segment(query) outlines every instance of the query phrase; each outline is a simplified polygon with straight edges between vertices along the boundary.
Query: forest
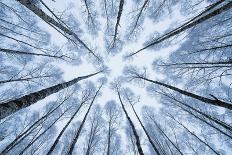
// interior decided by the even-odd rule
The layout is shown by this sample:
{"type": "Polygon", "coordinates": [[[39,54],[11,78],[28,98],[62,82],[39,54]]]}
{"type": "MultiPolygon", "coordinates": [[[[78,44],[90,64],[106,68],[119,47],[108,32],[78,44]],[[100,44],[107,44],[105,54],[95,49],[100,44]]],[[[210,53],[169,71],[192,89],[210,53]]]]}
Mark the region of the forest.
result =
{"type": "Polygon", "coordinates": [[[232,155],[232,0],[74,0],[0,0],[0,155],[232,155]]]}

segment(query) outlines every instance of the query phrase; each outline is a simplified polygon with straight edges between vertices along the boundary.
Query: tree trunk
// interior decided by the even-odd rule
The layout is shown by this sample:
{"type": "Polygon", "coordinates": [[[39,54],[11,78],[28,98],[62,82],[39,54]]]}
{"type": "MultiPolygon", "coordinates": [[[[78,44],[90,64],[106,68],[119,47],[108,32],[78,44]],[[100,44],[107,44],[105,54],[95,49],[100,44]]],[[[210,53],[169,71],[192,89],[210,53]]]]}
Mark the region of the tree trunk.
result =
{"type": "Polygon", "coordinates": [[[119,9],[117,17],[117,21],[115,26],[115,30],[113,40],[113,47],[114,47],[116,42],[118,30],[119,24],[120,26],[120,21],[123,9],[124,4],[124,0],[120,0],[119,9]]]}
{"type": "Polygon", "coordinates": [[[101,71],[96,73],[87,75],[86,76],[78,77],[70,81],[58,84],[51,87],[47,88],[41,90],[24,96],[17,99],[12,100],[7,102],[1,103],[0,104],[0,119],[4,118],[14,113],[23,108],[27,107],[40,100],[41,100],[50,95],[58,92],[61,90],[66,88],[80,81],[88,78],[95,75],[100,73],[101,71]]]}
{"type": "MultiPolygon", "coordinates": [[[[164,94],[166,96],[177,102],[186,107],[205,117],[211,121],[212,121],[217,124],[220,125],[231,132],[232,132],[232,126],[214,117],[199,110],[181,101],[180,101],[173,97],[168,96],[170,95],[164,94]]],[[[179,105],[174,103],[175,102],[171,102],[182,109],[184,109],[184,111],[189,111],[185,109],[179,105]]]]}
{"type": "Polygon", "coordinates": [[[77,132],[75,135],[75,136],[72,142],[71,143],[70,147],[68,148],[67,155],[72,155],[72,153],[74,149],[74,147],[78,139],[83,127],[87,117],[94,102],[94,101],[103,85],[102,83],[101,85],[95,94],[92,101],[91,102],[89,107],[83,119],[77,132]]]}
{"type": "Polygon", "coordinates": [[[108,138],[107,149],[107,155],[110,155],[110,150],[111,136],[111,120],[109,121],[108,130],[108,135],[107,140],[108,138]]]}
{"type": "Polygon", "coordinates": [[[132,128],[134,136],[136,140],[136,144],[138,151],[140,155],[144,155],[140,142],[140,140],[134,125],[132,121],[131,120],[131,119],[128,114],[122,102],[121,96],[119,90],[117,90],[118,96],[122,107],[127,119],[129,123],[131,128],[132,128]]]}
{"type": "Polygon", "coordinates": [[[186,127],[181,123],[175,119],[171,114],[170,117],[174,120],[185,129],[192,135],[196,138],[201,142],[204,144],[214,152],[215,154],[220,155],[220,154],[209,145],[201,139],[195,134],[192,132],[186,127]]]}
{"type": "Polygon", "coordinates": [[[150,136],[143,124],[138,115],[137,114],[137,113],[134,108],[134,106],[130,103],[131,106],[135,115],[136,115],[136,117],[138,120],[145,133],[148,138],[149,141],[152,146],[152,147],[157,154],[158,155],[160,155],[160,153],[158,149],[155,145],[150,136]]]}
{"type": "Polygon", "coordinates": [[[36,121],[26,130],[18,136],[8,145],[6,147],[1,153],[0,151],[0,154],[5,154],[11,149],[23,140],[35,129],[42,123],[42,121],[46,120],[49,116],[50,115],[56,110],[63,104],[65,103],[65,101],[69,98],[67,98],[61,102],[57,107],[50,111],[50,109],[46,114],[36,121]]]}
{"type": "Polygon", "coordinates": [[[82,45],[92,54],[97,58],[99,59],[91,49],[79,38],[77,34],[76,34],[68,28],[64,26],[60,23],[58,22],[48,15],[42,10],[32,3],[31,0],[16,0],[33,12],[39,17],[43,20],[50,25],[55,27],[56,28],[60,29],[62,31],[66,34],[70,34],[68,35],[72,36],[82,45]]]}
{"type": "Polygon", "coordinates": [[[165,138],[167,138],[167,139],[176,149],[181,155],[184,155],[181,151],[174,143],[166,134],[159,126],[158,123],[153,119],[155,118],[153,118],[149,115],[147,116],[150,118],[157,128],[158,128],[165,138]]]}
{"type": "MultiPolygon", "coordinates": [[[[141,49],[129,55],[128,57],[135,55],[140,52],[147,48],[162,42],[163,41],[168,39],[174,36],[179,34],[184,31],[197,25],[217,15],[230,9],[231,9],[232,5],[232,2],[230,2],[213,11],[203,16],[202,15],[209,11],[217,5],[213,5],[209,7],[199,15],[198,15],[186,23],[179,27],[173,30],[168,33],[161,36],[156,39],[151,43],[147,45],[141,49]]],[[[222,0],[215,3],[218,5],[226,0],[222,0]]]]}
{"type": "Polygon", "coordinates": [[[58,143],[61,137],[69,125],[75,117],[80,109],[87,100],[86,100],[82,101],[82,102],[75,112],[69,120],[61,131],[51,147],[48,152],[47,155],[50,155],[53,151],[58,143]]]}
{"type": "Polygon", "coordinates": [[[161,82],[148,79],[144,77],[139,76],[135,78],[137,78],[142,79],[149,82],[163,86],[167,88],[175,91],[180,93],[181,94],[185,95],[198,100],[208,104],[220,107],[228,108],[226,109],[232,110],[232,104],[225,102],[220,100],[215,97],[212,95],[210,95],[214,97],[212,98],[216,98],[215,99],[211,99],[201,96],[195,94],[178,88],[161,82]]]}
{"type": "Polygon", "coordinates": [[[55,121],[40,134],[32,141],[21,151],[19,155],[23,155],[24,152],[34,143],[44,134],[59,120],[70,108],[69,108],[65,110],[55,121]]]}
{"type": "Polygon", "coordinates": [[[20,81],[20,82],[33,80],[36,79],[48,78],[52,76],[38,76],[36,77],[24,78],[14,79],[4,80],[0,81],[0,84],[3,84],[12,82],[16,82],[20,81]]]}
{"type": "Polygon", "coordinates": [[[6,49],[0,48],[0,51],[6,53],[13,54],[22,55],[26,55],[41,56],[53,58],[62,59],[62,61],[65,56],[63,55],[59,56],[44,54],[34,53],[23,51],[16,50],[6,49]]]}

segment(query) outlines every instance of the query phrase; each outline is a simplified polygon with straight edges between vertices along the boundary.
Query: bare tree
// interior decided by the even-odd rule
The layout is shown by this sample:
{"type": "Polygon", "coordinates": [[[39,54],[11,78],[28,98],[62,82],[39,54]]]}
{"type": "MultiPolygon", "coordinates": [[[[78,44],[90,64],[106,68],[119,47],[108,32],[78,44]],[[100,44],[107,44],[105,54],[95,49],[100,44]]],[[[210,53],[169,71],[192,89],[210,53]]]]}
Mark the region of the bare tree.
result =
{"type": "Polygon", "coordinates": [[[116,85],[117,92],[119,99],[120,102],[124,112],[129,123],[131,128],[132,128],[134,136],[136,140],[136,144],[138,151],[140,155],[144,155],[140,142],[140,139],[133,123],[131,120],[131,119],[128,114],[123,104],[119,90],[119,89],[116,85]]]}
{"type": "Polygon", "coordinates": [[[119,121],[121,117],[121,111],[117,105],[114,100],[111,101],[107,102],[104,108],[105,108],[106,119],[108,124],[107,142],[107,155],[113,154],[114,153],[112,148],[111,147],[111,141],[115,140],[112,138],[115,136],[117,129],[118,131],[119,121]]]}
{"type": "Polygon", "coordinates": [[[86,113],[81,123],[79,128],[75,134],[75,136],[72,141],[70,146],[69,146],[66,154],[71,155],[74,149],[74,147],[78,139],[83,127],[88,115],[95,100],[99,92],[103,85],[103,83],[101,83],[100,87],[99,87],[94,96],[86,113]]]}
{"type": "Polygon", "coordinates": [[[201,13],[179,27],[165,34],[160,37],[159,37],[152,41],[153,42],[147,45],[141,49],[128,55],[128,57],[134,56],[135,55],[139,53],[145,49],[146,49],[159,43],[181,33],[182,32],[195,26],[217,15],[231,9],[232,5],[232,2],[227,2],[229,3],[225,4],[219,8],[216,9],[212,11],[211,10],[221,3],[225,2],[224,1],[224,0],[216,2],[214,5],[210,5],[210,7],[209,7],[201,13]]]}
{"type": "Polygon", "coordinates": [[[82,80],[86,79],[90,77],[98,74],[102,72],[101,71],[93,74],[88,75],[76,78],[68,82],[61,83],[51,87],[47,88],[41,90],[24,96],[14,100],[3,103],[0,104],[0,118],[3,118],[10,115],[15,112],[23,108],[27,107],[36,102],[50,95],[68,87],[82,80]]]}
{"type": "Polygon", "coordinates": [[[166,84],[162,82],[152,80],[145,77],[145,75],[141,74],[138,73],[135,68],[131,67],[129,67],[125,69],[125,73],[127,73],[132,80],[134,79],[138,79],[142,80],[159,85],[174,91],[184,95],[198,100],[208,104],[217,106],[226,108],[230,110],[232,110],[232,104],[219,100],[218,98],[211,94],[209,95],[213,97],[213,99],[208,98],[192,93],[178,88],[171,85],[166,84]]]}

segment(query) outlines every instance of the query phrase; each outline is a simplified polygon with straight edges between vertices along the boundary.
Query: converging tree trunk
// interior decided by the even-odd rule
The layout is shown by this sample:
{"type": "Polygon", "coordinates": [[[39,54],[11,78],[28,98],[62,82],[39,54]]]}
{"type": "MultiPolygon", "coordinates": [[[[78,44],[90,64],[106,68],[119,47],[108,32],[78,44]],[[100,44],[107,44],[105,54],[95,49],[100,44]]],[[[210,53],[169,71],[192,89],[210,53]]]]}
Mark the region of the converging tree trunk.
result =
{"type": "Polygon", "coordinates": [[[129,98],[128,101],[132,108],[135,115],[138,120],[146,135],[152,147],[156,153],[158,155],[160,155],[161,154],[156,146],[152,140],[148,132],[140,119],[136,111],[135,110],[134,105],[130,102],[129,98]]]}
{"type": "Polygon", "coordinates": [[[86,79],[90,77],[98,74],[102,72],[101,71],[93,74],[85,75],[87,76],[78,77],[70,81],[58,84],[51,87],[47,88],[41,90],[24,96],[17,99],[12,100],[7,102],[1,103],[0,104],[0,119],[4,118],[14,113],[23,108],[27,107],[40,100],[41,100],[50,95],[58,92],[61,90],[73,85],[78,82],[82,80],[86,79]]]}
{"type": "Polygon", "coordinates": [[[31,147],[29,146],[31,146],[42,136],[56,123],[57,123],[60,118],[62,118],[65,113],[69,110],[71,109],[69,108],[68,108],[57,118],[56,118],[54,122],[50,125],[41,133],[27,145],[19,154],[19,155],[23,155],[24,152],[29,148],[31,147]]]}
{"type": "Polygon", "coordinates": [[[193,27],[211,18],[228,10],[231,9],[232,5],[232,2],[229,2],[218,8],[213,11],[212,12],[211,10],[221,3],[225,1],[226,0],[223,0],[216,2],[215,5],[212,5],[209,7],[204,11],[200,14],[195,17],[181,26],[161,36],[156,39],[151,43],[147,45],[139,50],[127,56],[130,57],[137,54],[147,48],[162,42],[163,41],[168,39],[183,32],[188,29],[193,27]],[[211,11],[211,12],[207,14],[204,13],[208,12],[210,11],[211,11]]]}
{"type": "Polygon", "coordinates": [[[2,152],[0,152],[0,154],[5,154],[18,144],[22,141],[32,132],[41,124],[54,112],[62,105],[65,103],[65,102],[70,96],[66,98],[58,105],[58,106],[53,109],[51,109],[45,114],[31,125],[30,127],[20,134],[9,144],[8,144],[2,152]]]}
{"type": "Polygon", "coordinates": [[[67,34],[74,37],[78,42],[82,45],[93,55],[97,58],[99,59],[97,55],[80,39],[76,33],[75,33],[67,27],[66,27],[60,23],[58,22],[48,15],[42,10],[35,5],[33,3],[31,0],[16,0],[33,12],[39,17],[47,23],[52,26],[64,32],[64,34],[67,34]]]}
{"type": "Polygon", "coordinates": [[[117,37],[118,30],[119,24],[120,26],[120,21],[123,9],[124,4],[124,0],[120,0],[119,8],[118,12],[117,19],[114,32],[113,43],[113,48],[115,46],[117,37]]]}
{"type": "Polygon", "coordinates": [[[136,140],[136,144],[138,151],[140,155],[144,155],[140,142],[140,139],[133,123],[131,120],[131,119],[128,114],[123,104],[119,90],[117,89],[118,96],[122,107],[127,119],[129,123],[131,128],[132,128],[134,136],[136,140]]]}
{"type": "Polygon", "coordinates": [[[87,102],[87,98],[86,100],[83,100],[80,105],[69,120],[63,128],[59,134],[51,147],[48,152],[47,155],[49,155],[53,152],[61,137],[68,127],[69,125],[73,120],[79,111],[81,107],[82,107],[85,102],[87,102]]]}
{"type": "Polygon", "coordinates": [[[201,96],[198,95],[184,90],[178,88],[161,82],[152,80],[150,79],[145,78],[147,77],[141,77],[143,76],[135,75],[138,76],[134,78],[137,78],[142,79],[149,82],[163,86],[167,88],[175,91],[180,93],[181,94],[185,95],[198,100],[211,105],[227,108],[227,109],[232,110],[232,104],[222,101],[216,98],[215,96],[211,95],[214,99],[211,99],[201,96]]]}
{"type": "Polygon", "coordinates": [[[188,131],[186,132],[188,132],[192,135],[202,143],[205,145],[215,153],[215,154],[220,155],[219,153],[208,144],[197,136],[194,132],[191,131],[185,126],[177,120],[171,115],[169,113],[170,117],[171,118],[175,121],[185,129],[188,131]]]}
{"type": "Polygon", "coordinates": [[[95,94],[86,113],[82,121],[78,130],[75,135],[74,139],[72,141],[70,146],[67,151],[67,155],[72,155],[72,153],[74,149],[74,147],[78,139],[83,127],[87,117],[94,102],[96,97],[97,97],[98,94],[103,85],[103,82],[95,94]]]}

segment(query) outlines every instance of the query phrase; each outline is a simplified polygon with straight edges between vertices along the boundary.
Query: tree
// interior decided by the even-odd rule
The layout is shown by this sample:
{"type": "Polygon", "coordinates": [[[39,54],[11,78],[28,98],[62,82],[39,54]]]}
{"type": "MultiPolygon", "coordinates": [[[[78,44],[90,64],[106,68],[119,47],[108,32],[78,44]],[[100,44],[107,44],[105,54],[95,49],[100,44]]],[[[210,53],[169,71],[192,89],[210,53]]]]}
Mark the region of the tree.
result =
{"type": "Polygon", "coordinates": [[[75,137],[72,139],[71,144],[68,148],[67,153],[69,155],[71,155],[74,150],[74,147],[79,137],[83,127],[88,115],[95,100],[98,94],[104,83],[102,82],[100,86],[96,92],[93,98],[87,111],[79,127],[79,128],[75,134],[75,137]]]}
{"type": "Polygon", "coordinates": [[[134,106],[139,100],[139,98],[136,99],[135,95],[134,94],[131,90],[127,88],[126,90],[125,88],[123,95],[126,99],[126,100],[130,105],[131,106],[134,113],[136,117],[144,131],[149,141],[157,155],[160,155],[160,153],[158,149],[152,140],[148,132],[143,124],[136,111],[134,107],[134,106]]]}
{"type": "Polygon", "coordinates": [[[152,80],[147,78],[142,74],[139,74],[136,70],[136,69],[132,67],[127,67],[129,68],[125,68],[125,73],[127,73],[131,79],[138,79],[142,80],[162,86],[172,90],[174,90],[174,91],[187,96],[198,100],[203,102],[206,103],[217,106],[226,108],[230,110],[232,110],[232,104],[219,100],[218,98],[211,94],[210,94],[214,99],[207,98],[190,92],[180,89],[171,85],[166,84],[161,82],[152,80]]]}
{"type": "Polygon", "coordinates": [[[149,44],[135,52],[132,53],[127,56],[129,57],[133,56],[147,48],[155,45],[163,41],[181,33],[182,32],[195,26],[217,15],[230,9],[231,9],[232,5],[232,3],[230,2],[211,12],[210,11],[214,8],[221,3],[223,3],[223,1],[219,1],[214,4],[215,5],[210,5],[210,7],[209,7],[201,13],[179,27],[159,37],[152,41],[153,42],[149,44]],[[209,12],[208,14],[206,13],[209,12]]]}
{"type": "MultiPolygon", "coordinates": [[[[107,149],[106,154],[109,155],[114,154],[114,151],[112,145],[111,146],[112,141],[116,141],[116,138],[113,138],[117,136],[117,133],[116,133],[118,129],[119,123],[121,116],[121,110],[120,110],[118,105],[116,104],[114,100],[110,101],[108,101],[104,107],[105,111],[106,118],[108,125],[107,143],[107,149]]],[[[120,148],[115,148],[118,149],[120,148]]]]}
{"type": "Polygon", "coordinates": [[[74,84],[82,80],[86,79],[90,77],[98,74],[102,72],[101,71],[93,74],[88,75],[80,77],[78,77],[68,82],[61,83],[48,88],[43,89],[39,91],[29,94],[14,100],[3,103],[1,103],[0,108],[0,118],[3,118],[10,115],[15,112],[23,108],[27,107],[36,102],[52,94],[57,92],[74,84]]]}
{"type": "Polygon", "coordinates": [[[117,92],[119,99],[120,102],[124,112],[129,123],[131,128],[132,128],[133,133],[136,140],[136,144],[139,154],[142,155],[144,154],[141,146],[139,137],[134,125],[132,121],[131,120],[131,119],[128,114],[123,104],[119,90],[118,86],[116,86],[117,92]]]}
{"type": "MultiPolygon", "coordinates": [[[[70,38],[65,35],[67,34],[74,37],[75,39],[95,57],[99,60],[99,58],[85,43],[79,38],[77,34],[73,32],[67,27],[58,22],[54,19],[52,18],[39,8],[29,0],[18,0],[18,2],[19,2],[33,12],[39,17],[51,26],[56,29],[56,30],[67,38],[69,39],[70,38]],[[61,32],[62,31],[64,32],[61,32]]],[[[59,21],[61,21],[60,19],[59,21]]]]}
{"type": "Polygon", "coordinates": [[[79,106],[70,118],[61,131],[55,140],[53,144],[49,150],[47,154],[50,155],[52,153],[56,146],[58,144],[61,137],[68,127],[73,120],[77,115],[77,114],[81,108],[90,98],[91,92],[92,94],[91,90],[85,90],[84,92],[83,90],[82,96],[82,100],[81,98],[80,104],[79,106]]]}

